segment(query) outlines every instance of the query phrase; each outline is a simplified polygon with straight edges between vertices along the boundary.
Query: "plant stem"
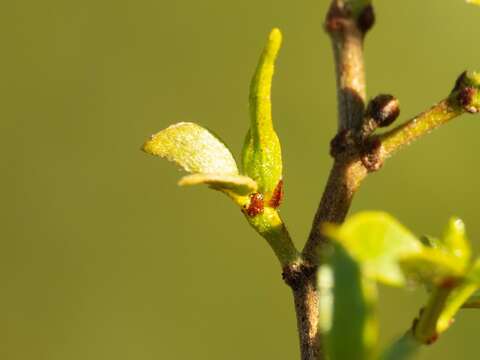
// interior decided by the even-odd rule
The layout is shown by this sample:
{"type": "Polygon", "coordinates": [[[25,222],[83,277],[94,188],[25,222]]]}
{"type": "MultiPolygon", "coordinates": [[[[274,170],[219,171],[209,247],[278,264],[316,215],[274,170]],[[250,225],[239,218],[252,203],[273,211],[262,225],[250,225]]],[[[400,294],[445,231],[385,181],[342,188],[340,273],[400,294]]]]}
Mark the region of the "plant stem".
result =
{"type": "MultiPolygon", "coordinates": [[[[366,91],[365,76],[363,54],[363,43],[365,32],[369,29],[361,28],[358,19],[364,15],[362,11],[356,18],[345,2],[338,0],[332,2],[331,6],[327,15],[325,28],[331,37],[336,69],[338,109],[339,116],[338,127],[339,131],[346,129],[352,129],[359,125],[362,121],[366,97],[366,91]]],[[[373,13],[370,6],[369,13],[372,17],[373,22],[373,13]]],[[[369,28],[372,24],[367,25],[369,28]]]]}
{"type": "Polygon", "coordinates": [[[326,240],[321,231],[322,224],[326,222],[335,223],[342,223],[348,212],[354,195],[358,189],[362,181],[367,176],[367,171],[359,159],[341,159],[335,161],[317,211],[314,218],[310,234],[307,242],[303,250],[303,254],[306,260],[313,264],[318,264],[321,260],[324,245],[326,244],[326,240]]]}
{"type": "Polygon", "coordinates": [[[381,135],[377,138],[381,144],[379,151],[379,156],[382,161],[391,156],[400,149],[432,131],[438,127],[463,114],[468,113],[474,114],[480,112],[480,74],[476,72],[464,72],[458,78],[453,89],[447,98],[438,103],[428,110],[399,126],[381,135]]]}
{"type": "Polygon", "coordinates": [[[318,294],[316,284],[316,278],[315,274],[313,274],[304,280],[298,288],[293,289],[293,294],[297,320],[297,326],[299,334],[301,353],[301,360],[315,360],[322,359],[322,352],[318,327],[319,315],[318,300],[318,294]]]}
{"type": "Polygon", "coordinates": [[[282,267],[282,268],[292,264],[297,264],[300,260],[300,255],[295,246],[290,236],[286,227],[277,211],[269,207],[265,207],[262,213],[252,217],[245,213],[246,218],[249,223],[261,236],[265,238],[274,252],[282,267]]]}
{"type": "Polygon", "coordinates": [[[436,341],[439,335],[437,331],[437,323],[440,316],[445,307],[445,305],[449,296],[452,292],[454,288],[452,287],[436,287],[429,299],[429,301],[421,314],[418,321],[413,328],[413,335],[418,342],[422,344],[430,344],[436,341]]]}
{"type": "Polygon", "coordinates": [[[446,123],[456,117],[464,113],[463,109],[451,103],[450,99],[445,99],[434,106],[430,109],[417,116],[403,124],[383,134],[379,138],[381,141],[382,145],[380,153],[382,158],[385,159],[391,156],[400,149],[408,145],[419,138],[429,133],[436,128],[446,123]]]}
{"type": "MultiPolygon", "coordinates": [[[[476,73],[465,73],[460,76],[448,98],[412,120],[381,136],[354,137],[364,122],[366,94],[365,71],[363,53],[363,41],[368,30],[374,25],[374,12],[369,0],[332,0],[326,19],[325,27],[331,38],[335,60],[338,106],[338,132],[332,143],[332,154],[335,160],[313,222],[309,237],[302,252],[303,267],[297,276],[301,281],[292,282],[285,278],[293,290],[300,340],[302,360],[325,360],[318,327],[318,310],[319,292],[316,281],[316,273],[326,249],[327,240],[320,231],[324,222],[343,223],[355,194],[369,172],[378,170],[385,159],[401,148],[455,117],[466,112],[480,112],[480,75],[476,73]]],[[[430,320],[439,314],[435,303],[433,307],[427,307],[427,312],[420,319],[415,337],[426,342],[434,340],[430,320]]],[[[443,293],[439,295],[440,302],[444,300],[443,293]]]]}
{"type": "MultiPolygon", "coordinates": [[[[312,229],[302,253],[306,265],[300,271],[300,280],[292,286],[295,304],[300,341],[302,360],[321,360],[325,358],[318,325],[319,311],[318,307],[319,295],[316,278],[316,274],[322,253],[323,246],[326,242],[320,231],[322,223],[327,222],[342,223],[350,207],[353,197],[361,182],[367,176],[367,171],[360,160],[356,149],[348,149],[343,153],[336,157],[329,178],[313,222],[312,229]]],[[[338,125],[339,133],[343,130],[358,128],[363,120],[366,94],[365,89],[365,79],[363,53],[363,40],[366,32],[373,24],[373,10],[368,4],[354,13],[347,3],[341,0],[333,0],[329,11],[327,15],[325,27],[331,37],[336,66],[338,109],[339,114],[338,125]]]]}
{"type": "MultiPolygon", "coordinates": [[[[333,0],[327,15],[325,27],[331,38],[333,47],[336,68],[338,106],[338,122],[339,134],[355,129],[360,128],[363,118],[366,94],[365,76],[363,52],[363,42],[366,32],[373,26],[374,18],[372,6],[368,4],[362,8],[356,9],[356,13],[351,12],[355,1],[346,2],[341,0],[333,0]]],[[[321,233],[321,225],[325,222],[342,223],[348,213],[354,194],[358,189],[362,180],[366,177],[367,171],[360,160],[357,149],[349,146],[343,154],[336,156],[328,181],[314,219],[309,237],[303,251],[304,257],[313,264],[318,264],[321,258],[322,248],[325,240],[321,233]]]]}

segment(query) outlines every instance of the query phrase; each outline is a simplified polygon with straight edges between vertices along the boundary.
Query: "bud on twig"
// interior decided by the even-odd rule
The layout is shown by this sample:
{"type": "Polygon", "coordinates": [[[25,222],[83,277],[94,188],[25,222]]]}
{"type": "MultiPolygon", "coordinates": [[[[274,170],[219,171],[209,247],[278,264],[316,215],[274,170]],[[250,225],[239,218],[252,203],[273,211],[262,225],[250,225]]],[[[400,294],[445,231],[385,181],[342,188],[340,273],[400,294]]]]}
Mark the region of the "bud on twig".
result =
{"type": "Polygon", "coordinates": [[[368,138],[372,134],[373,134],[378,127],[386,127],[392,124],[396,120],[400,113],[399,102],[393,95],[381,94],[370,100],[370,101],[365,112],[364,119],[360,129],[356,131],[356,137],[360,139],[360,140],[368,138]]]}
{"type": "Polygon", "coordinates": [[[370,3],[369,5],[365,6],[359,15],[357,19],[357,25],[360,30],[365,34],[372,28],[375,23],[375,13],[372,5],[370,3]]]}
{"type": "Polygon", "coordinates": [[[465,111],[469,113],[476,113],[480,112],[480,74],[476,72],[465,72],[460,75],[456,81],[454,88],[450,96],[450,101],[452,101],[462,108],[465,111]]]}
{"type": "Polygon", "coordinates": [[[367,116],[374,120],[378,127],[386,127],[390,125],[399,117],[400,111],[399,103],[398,99],[391,95],[387,94],[381,94],[372,99],[369,104],[366,112],[367,116]]]}

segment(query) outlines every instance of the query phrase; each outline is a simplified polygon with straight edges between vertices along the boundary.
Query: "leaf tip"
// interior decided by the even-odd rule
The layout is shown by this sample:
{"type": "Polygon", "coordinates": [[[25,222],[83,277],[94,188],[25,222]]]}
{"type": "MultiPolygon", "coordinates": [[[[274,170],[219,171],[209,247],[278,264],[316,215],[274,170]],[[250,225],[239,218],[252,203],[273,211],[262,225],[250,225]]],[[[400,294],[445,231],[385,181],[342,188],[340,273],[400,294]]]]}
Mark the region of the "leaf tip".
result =
{"type": "Polygon", "coordinates": [[[266,49],[270,56],[274,58],[276,58],[282,44],[283,38],[282,34],[279,28],[275,27],[271,31],[269,35],[267,44],[266,49]]]}

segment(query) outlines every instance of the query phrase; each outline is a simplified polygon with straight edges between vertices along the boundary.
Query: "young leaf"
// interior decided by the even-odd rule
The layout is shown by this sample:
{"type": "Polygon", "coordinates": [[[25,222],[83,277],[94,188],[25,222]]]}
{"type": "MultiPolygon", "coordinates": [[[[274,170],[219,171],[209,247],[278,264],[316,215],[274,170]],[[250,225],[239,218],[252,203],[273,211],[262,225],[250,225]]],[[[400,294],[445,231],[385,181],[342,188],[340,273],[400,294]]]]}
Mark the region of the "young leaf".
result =
{"type": "Polygon", "coordinates": [[[216,190],[228,190],[238,195],[247,195],[257,191],[257,184],[250,178],[245,176],[239,175],[210,174],[209,174],[193,174],[182,177],[178,184],[180,186],[188,186],[201,184],[205,184],[216,190]]]}
{"type": "Polygon", "coordinates": [[[451,218],[449,222],[443,238],[443,242],[448,250],[451,254],[459,259],[465,266],[469,263],[470,259],[471,251],[469,243],[467,239],[466,234],[465,226],[462,220],[455,218],[451,218]]]}
{"type": "Polygon", "coordinates": [[[277,29],[273,29],[270,35],[266,46],[261,57],[250,87],[250,109],[251,125],[246,137],[243,149],[242,158],[242,164],[243,172],[257,182],[260,192],[265,195],[267,202],[282,177],[282,163],[280,142],[276,133],[273,127],[271,111],[271,87],[274,70],[274,65],[282,40],[281,32],[277,29]]]}
{"type": "Polygon", "coordinates": [[[378,327],[375,308],[377,299],[376,286],[373,280],[363,276],[361,265],[350,256],[340,244],[335,244],[334,252],[329,262],[333,272],[333,317],[332,326],[327,338],[327,350],[329,354],[329,359],[336,360],[352,359],[365,360],[373,358],[378,332],[378,327]]]}
{"type": "Polygon", "coordinates": [[[338,227],[333,225],[325,227],[325,231],[327,235],[339,241],[347,250],[364,268],[366,274],[382,282],[392,285],[403,285],[405,280],[398,263],[399,259],[407,255],[419,253],[422,249],[422,244],[415,236],[396,220],[388,214],[381,212],[363,212],[350,217],[344,224],[338,227]]]}
{"type": "Polygon", "coordinates": [[[190,173],[221,174],[233,175],[238,174],[236,163],[231,153],[224,143],[204,128],[194,123],[183,122],[172,125],[152,136],[143,146],[142,150],[150,154],[164,158],[175,163],[184,170],[190,173]]]}

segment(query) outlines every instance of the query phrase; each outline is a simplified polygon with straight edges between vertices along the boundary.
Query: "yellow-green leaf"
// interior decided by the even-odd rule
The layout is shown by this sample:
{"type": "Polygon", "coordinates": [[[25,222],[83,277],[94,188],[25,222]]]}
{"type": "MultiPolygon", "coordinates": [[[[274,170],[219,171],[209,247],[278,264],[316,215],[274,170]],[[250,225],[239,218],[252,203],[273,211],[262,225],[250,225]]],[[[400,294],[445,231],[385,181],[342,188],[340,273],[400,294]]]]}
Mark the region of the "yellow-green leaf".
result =
{"type": "Polygon", "coordinates": [[[326,234],[340,242],[347,250],[364,268],[366,274],[380,281],[390,285],[403,285],[405,281],[404,276],[398,264],[399,260],[406,255],[419,253],[423,247],[420,241],[408,230],[395,219],[386,213],[380,212],[363,212],[350,217],[343,225],[339,226],[330,225],[325,227],[326,234]]]}
{"type": "Polygon", "coordinates": [[[194,123],[182,122],[173,125],[161,131],[154,135],[144,144],[142,149],[147,153],[161,157],[173,162],[189,173],[226,174],[234,175],[238,173],[237,165],[231,153],[224,143],[206,129],[194,123]]]}
{"type": "Polygon", "coordinates": [[[243,172],[257,182],[260,192],[265,195],[267,201],[278,184],[282,177],[282,162],[280,142],[276,133],[273,127],[271,109],[271,87],[274,70],[274,64],[280,48],[282,40],[281,32],[277,29],[273,29],[269,36],[267,43],[259,61],[255,74],[251,82],[250,91],[250,110],[251,124],[245,140],[242,156],[242,164],[243,172]]]}
{"type": "Polygon", "coordinates": [[[177,183],[181,186],[188,186],[201,184],[205,184],[217,190],[227,190],[239,195],[246,195],[257,191],[257,184],[250,178],[245,176],[239,175],[217,174],[192,174],[184,177],[177,183]]]}

